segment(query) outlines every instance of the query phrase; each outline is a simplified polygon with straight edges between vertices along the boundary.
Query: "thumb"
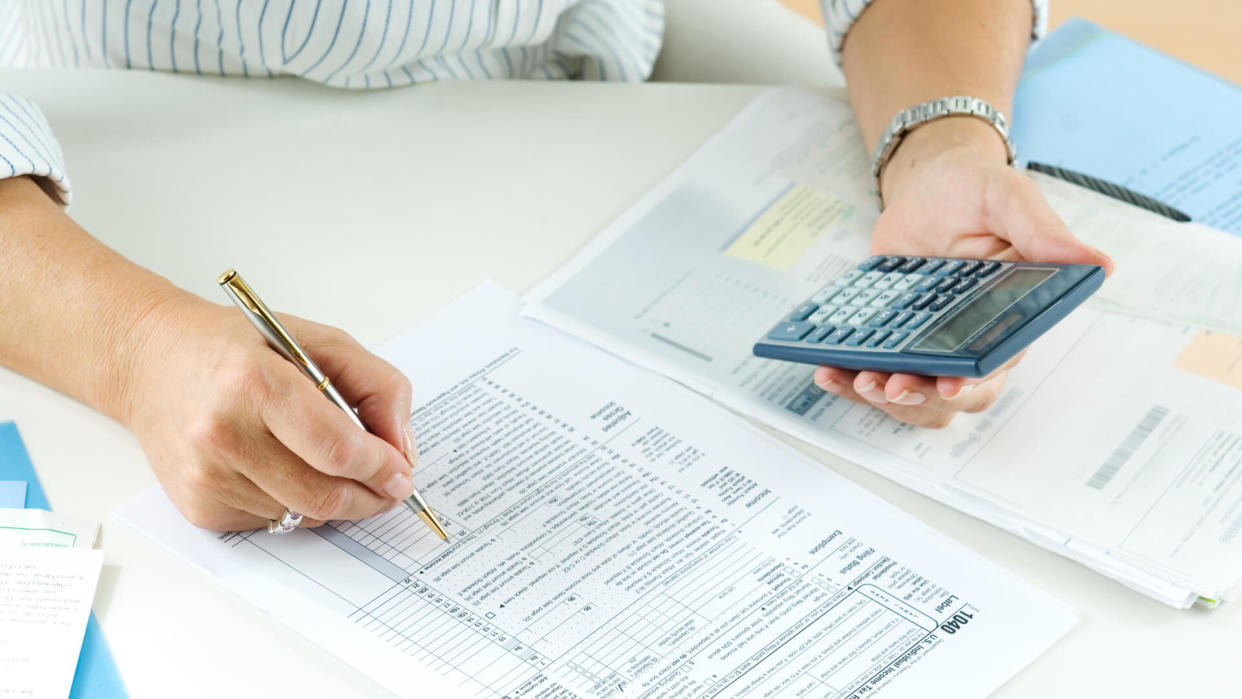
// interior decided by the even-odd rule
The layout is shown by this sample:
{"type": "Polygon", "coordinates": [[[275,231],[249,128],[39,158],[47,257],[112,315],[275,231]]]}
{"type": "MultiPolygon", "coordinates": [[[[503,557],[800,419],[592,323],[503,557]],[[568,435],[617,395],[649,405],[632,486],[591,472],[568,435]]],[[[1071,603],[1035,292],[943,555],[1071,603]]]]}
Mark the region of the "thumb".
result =
{"type": "Polygon", "coordinates": [[[1050,206],[1036,184],[1014,170],[1005,185],[996,189],[1001,190],[1001,197],[990,197],[988,204],[988,225],[995,234],[1007,240],[1024,260],[1034,262],[1099,265],[1109,274],[1115,269],[1115,262],[1106,253],[1079,240],[1050,206]]]}

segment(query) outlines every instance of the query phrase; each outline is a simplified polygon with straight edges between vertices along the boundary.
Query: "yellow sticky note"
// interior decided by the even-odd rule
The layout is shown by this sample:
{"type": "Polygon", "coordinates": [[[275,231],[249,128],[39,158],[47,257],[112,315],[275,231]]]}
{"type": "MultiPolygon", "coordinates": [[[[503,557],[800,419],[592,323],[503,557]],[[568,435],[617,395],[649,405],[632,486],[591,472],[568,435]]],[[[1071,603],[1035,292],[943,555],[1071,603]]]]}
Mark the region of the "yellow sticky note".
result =
{"type": "Polygon", "coordinates": [[[774,201],[725,251],[727,255],[755,262],[786,271],[804,255],[816,241],[851,212],[852,207],[840,198],[804,185],[794,185],[783,195],[774,201]]]}
{"type": "Polygon", "coordinates": [[[1202,330],[1194,337],[1174,360],[1174,366],[1211,380],[1242,390],[1242,337],[1202,330]]]}

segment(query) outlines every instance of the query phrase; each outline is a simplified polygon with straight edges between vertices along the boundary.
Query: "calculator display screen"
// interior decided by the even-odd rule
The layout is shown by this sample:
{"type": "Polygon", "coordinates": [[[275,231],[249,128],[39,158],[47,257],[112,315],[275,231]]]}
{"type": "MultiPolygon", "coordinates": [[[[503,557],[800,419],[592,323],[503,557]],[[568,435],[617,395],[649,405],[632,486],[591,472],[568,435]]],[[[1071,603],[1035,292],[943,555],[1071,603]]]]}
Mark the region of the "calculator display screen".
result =
{"type": "Polygon", "coordinates": [[[1017,268],[993,286],[975,298],[946,322],[921,340],[914,349],[937,351],[953,351],[970,338],[994,318],[1046,279],[1056,273],[1056,269],[1017,268]]]}

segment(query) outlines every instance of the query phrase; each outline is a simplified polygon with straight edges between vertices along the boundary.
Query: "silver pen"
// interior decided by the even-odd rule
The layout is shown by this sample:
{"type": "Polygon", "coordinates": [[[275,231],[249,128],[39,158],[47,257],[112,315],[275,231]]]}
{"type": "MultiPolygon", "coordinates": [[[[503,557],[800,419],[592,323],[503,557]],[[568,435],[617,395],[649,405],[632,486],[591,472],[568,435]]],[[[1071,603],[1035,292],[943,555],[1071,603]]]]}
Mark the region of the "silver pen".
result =
{"type": "MultiPolygon", "coordinates": [[[[256,294],[234,269],[229,269],[218,277],[219,284],[273,349],[300,368],[313,381],[321,392],[344,412],[360,428],[366,431],[366,426],[319,367],[291,336],[256,294]]],[[[447,540],[447,534],[438,518],[418,492],[414,490],[404,502],[429,528],[443,540],[447,540]]]]}

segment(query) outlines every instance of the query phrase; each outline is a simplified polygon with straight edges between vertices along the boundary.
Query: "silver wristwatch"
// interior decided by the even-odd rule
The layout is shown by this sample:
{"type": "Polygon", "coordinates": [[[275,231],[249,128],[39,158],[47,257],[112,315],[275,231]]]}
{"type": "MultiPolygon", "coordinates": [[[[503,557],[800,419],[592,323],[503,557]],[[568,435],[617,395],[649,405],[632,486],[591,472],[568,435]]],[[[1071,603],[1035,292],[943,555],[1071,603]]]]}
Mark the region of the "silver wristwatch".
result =
{"type": "Polygon", "coordinates": [[[994,127],[1006,146],[1009,165],[1017,161],[1017,149],[1009,134],[1008,122],[1002,113],[985,100],[969,96],[959,95],[938,98],[908,108],[896,114],[883,133],[873,154],[872,171],[879,193],[880,181],[884,168],[906,134],[923,124],[950,116],[961,115],[970,116],[983,120],[994,127]]]}

